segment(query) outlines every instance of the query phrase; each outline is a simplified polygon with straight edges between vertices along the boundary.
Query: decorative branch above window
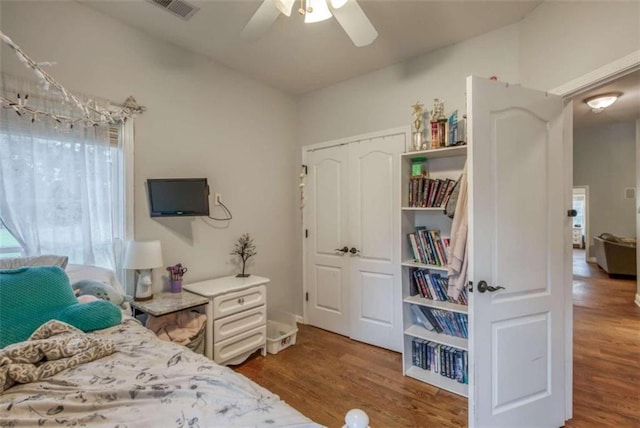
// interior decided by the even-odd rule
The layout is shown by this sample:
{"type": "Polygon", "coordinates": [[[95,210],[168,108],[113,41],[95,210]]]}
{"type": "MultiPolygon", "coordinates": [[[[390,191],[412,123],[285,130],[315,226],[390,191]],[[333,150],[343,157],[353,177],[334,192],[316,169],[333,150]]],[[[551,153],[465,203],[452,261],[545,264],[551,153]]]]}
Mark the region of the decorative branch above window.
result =
{"type": "Polygon", "coordinates": [[[131,95],[122,106],[112,106],[108,109],[100,107],[91,100],[82,100],[66,89],[43,69],[43,66],[49,66],[55,63],[36,63],[18,46],[0,30],[0,40],[12,48],[21,62],[36,74],[43,84],[45,91],[53,90],[68,102],[72,102],[80,110],[77,117],[61,115],[39,109],[28,105],[29,94],[17,94],[16,99],[9,99],[0,94],[0,107],[16,111],[17,115],[27,118],[34,122],[43,118],[51,120],[59,124],[72,128],[79,125],[87,127],[122,123],[128,119],[144,112],[146,108],[139,105],[131,95]]]}

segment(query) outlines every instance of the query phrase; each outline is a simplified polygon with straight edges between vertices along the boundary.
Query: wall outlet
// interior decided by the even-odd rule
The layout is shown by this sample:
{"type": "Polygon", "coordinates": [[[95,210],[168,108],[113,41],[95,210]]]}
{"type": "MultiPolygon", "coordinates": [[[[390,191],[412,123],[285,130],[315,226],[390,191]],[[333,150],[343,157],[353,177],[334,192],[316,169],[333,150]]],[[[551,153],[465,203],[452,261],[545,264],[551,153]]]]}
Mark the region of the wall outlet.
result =
{"type": "Polygon", "coordinates": [[[219,206],[222,201],[222,194],[220,193],[215,193],[214,196],[214,204],[215,206],[219,206]]]}

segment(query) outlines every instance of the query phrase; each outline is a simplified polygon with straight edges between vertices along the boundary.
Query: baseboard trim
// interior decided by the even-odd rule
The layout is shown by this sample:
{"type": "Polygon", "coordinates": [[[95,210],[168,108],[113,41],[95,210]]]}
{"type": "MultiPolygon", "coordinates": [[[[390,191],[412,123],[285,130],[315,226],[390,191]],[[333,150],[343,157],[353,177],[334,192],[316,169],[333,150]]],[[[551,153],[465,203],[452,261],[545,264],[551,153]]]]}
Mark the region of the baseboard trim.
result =
{"type": "Polygon", "coordinates": [[[303,316],[299,315],[296,315],[296,323],[303,324],[304,324],[304,320],[303,316]]]}
{"type": "Polygon", "coordinates": [[[635,297],[635,304],[640,307],[640,294],[636,294],[635,297]]]}
{"type": "Polygon", "coordinates": [[[587,261],[590,263],[597,263],[597,261],[596,257],[589,257],[587,261]]]}

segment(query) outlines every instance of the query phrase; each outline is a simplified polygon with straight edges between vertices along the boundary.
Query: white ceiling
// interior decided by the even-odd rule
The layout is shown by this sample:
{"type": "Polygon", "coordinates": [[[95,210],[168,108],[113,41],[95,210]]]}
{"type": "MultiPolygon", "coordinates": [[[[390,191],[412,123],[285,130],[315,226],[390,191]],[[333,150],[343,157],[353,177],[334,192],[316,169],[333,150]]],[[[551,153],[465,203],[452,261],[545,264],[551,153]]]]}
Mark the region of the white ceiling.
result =
{"type": "Polygon", "coordinates": [[[574,128],[613,123],[619,123],[633,121],[640,118],[640,69],[625,76],[576,96],[573,100],[574,104],[573,108],[574,112],[574,128]],[[609,92],[622,92],[620,98],[610,107],[599,113],[592,113],[590,108],[586,104],[584,100],[589,97],[609,92]]]}
{"type": "MultiPolygon", "coordinates": [[[[187,22],[144,0],[76,0],[141,30],[155,37],[205,55],[234,70],[292,94],[300,94],[340,82],[519,21],[539,5],[542,1],[514,0],[482,1],[478,0],[357,0],[380,35],[371,46],[356,48],[335,19],[313,24],[304,24],[303,18],[294,11],[290,17],[280,16],[268,32],[257,41],[246,41],[239,34],[263,0],[186,0],[201,9],[187,22]]],[[[640,70],[574,97],[574,127],[581,127],[616,122],[625,122],[640,118],[640,70]],[[600,93],[621,91],[624,95],[611,107],[595,115],[582,100],[600,93]]]]}
{"type": "Polygon", "coordinates": [[[294,12],[290,17],[280,16],[268,32],[261,39],[251,42],[240,38],[240,32],[261,4],[261,0],[209,1],[186,0],[202,9],[188,21],[184,21],[164,10],[143,0],[77,0],[110,16],[142,30],[153,36],[205,55],[234,70],[292,94],[300,94],[340,82],[519,21],[536,7],[542,1],[516,0],[482,1],[478,0],[429,0],[417,1],[395,0],[359,0],[360,5],[380,35],[371,46],[356,48],[335,19],[313,24],[304,24],[301,16],[294,12]]]}

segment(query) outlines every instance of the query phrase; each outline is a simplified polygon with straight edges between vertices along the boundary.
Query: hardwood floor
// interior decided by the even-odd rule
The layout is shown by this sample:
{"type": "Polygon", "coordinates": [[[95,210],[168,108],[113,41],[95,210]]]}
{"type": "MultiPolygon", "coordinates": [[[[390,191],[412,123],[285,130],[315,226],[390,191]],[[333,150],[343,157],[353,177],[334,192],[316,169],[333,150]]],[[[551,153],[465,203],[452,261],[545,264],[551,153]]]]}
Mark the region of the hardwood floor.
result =
{"type": "Polygon", "coordinates": [[[574,279],[573,284],[574,334],[574,418],[567,423],[566,427],[640,427],[640,309],[634,302],[636,291],[636,279],[612,279],[594,263],[584,263],[584,251],[574,251],[574,279]]]}
{"type": "MultiPolygon", "coordinates": [[[[289,404],[316,422],[331,427],[342,427],[345,415],[350,408],[360,408],[368,412],[372,427],[462,427],[467,425],[467,399],[401,375],[402,367],[400,354],[352,341],[344,337],[309,326],[299,325],[298,343],[276,355],[270,355],[266,358],[255,356],[235,369],[277,394],[289,404]]],[[[565,425],[570,428],[613,427],[640,427],[640,308],[633,303],[636,290],[635,280],[612,280],[594,265],[588,265],[578,257],[574,259],[575,270],[574,281],[574,418],[565,425]]]]}

